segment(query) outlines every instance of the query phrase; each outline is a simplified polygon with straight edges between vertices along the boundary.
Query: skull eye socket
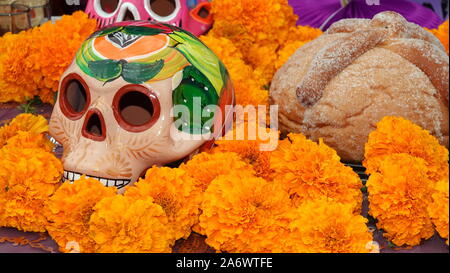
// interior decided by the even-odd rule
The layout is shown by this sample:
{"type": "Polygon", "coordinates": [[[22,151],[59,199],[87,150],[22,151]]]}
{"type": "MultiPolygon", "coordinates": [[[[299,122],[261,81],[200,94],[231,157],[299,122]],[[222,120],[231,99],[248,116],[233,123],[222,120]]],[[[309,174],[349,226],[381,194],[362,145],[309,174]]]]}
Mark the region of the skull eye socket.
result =
{"type": "Polygon", "coordinates": [[[158,15],[164,17],[168,16],[172,14],[176,8],[176,5],[175,0],[150,0],[150,5],[153,11],[154,12],[158,15]]]}
{"type": "Polygon", "coordinates": [[[112,13],[117,9],[120,2],[120,0],[98,0],[98,4],[100,9],[104,12],[109,14],[112,13]]]}
{"type": "Polygon", "coordinates": [[[194,19],[201,23],[206,24],[212,24],[211,5],[208,1],[206,2],[202,2],[195,6],[195,8],[191,9],[190,14],[194,19]]]}
{"type": "Polygon", "coordinates": [[[210,16],[210,11],[209,9],[205,7],[201,7],[198,12],[197,15],[201,18],[205,19],[208,18],[209,14],[210,16]]]}
{"type": "Polygon", "coordinates": [[[119,104],[119,109],[121,117],[128,123],[134,126],[140,126],[150,121],[154,113],[153,105],[150,99],[145,94],[135,91],[130,91],[121,97],[119,104]]]}
{"type": "Polygon", "coordinates": [[[148,1],[151,13],[155,19],[159,20],[163,20],[168,18],[166,17],[171,17],[176,14],[176,11],[178,7],[177,0],[146,0],[148,1]]]}
{"type": "Polygon", "coordinates": [[[158,119],[160,114],[160,106],[159,101],[156,95],[145,87],[137,85],[128,85],[119,90],[113,101],[113,110],[116,120],[123,129],[133,132],[141,132],[146,130],[152,126],[158,119]]]}
{"type": "Polygon", "coordinates": [[[87,85],[81,77],[76,74],[70,74],[63,80],[61,88],[60,97],[60,107],[64,115],[66,115],[69,119],[76,120],[82,117],[84,113],[87,109],[90,103],[90,96],[87,85]]]}
{"type": "Polygon", "coordinates": [[[83,112],[82,111],[86,105],[87,95],[82,84],[76,80],[71,80],[67,87],[66,91],[65,98],[70,106],[71,110],[72,110],[77,113],[83,112]]]}

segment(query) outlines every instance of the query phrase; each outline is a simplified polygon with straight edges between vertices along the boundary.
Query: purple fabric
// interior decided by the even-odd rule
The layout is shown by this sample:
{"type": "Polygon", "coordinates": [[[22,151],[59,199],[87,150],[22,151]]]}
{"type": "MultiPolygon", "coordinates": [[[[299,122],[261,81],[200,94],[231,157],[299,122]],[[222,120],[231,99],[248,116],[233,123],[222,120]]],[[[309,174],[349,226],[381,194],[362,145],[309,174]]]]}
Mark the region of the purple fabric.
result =
{"type": "Polygon", "coordinates": [[[409,0],[431,8],[444,20],[448,19],[449,17],[448,11],[449,7],[449,1],[447,0],[409,0]]]}
{"type": "Polygon", "coordinates": [[[430,9],[408,0],[348,0],[348,4],[344,6],[341,4],[341,0],[289,0],[289,4],[294,8],[294,12],[299,16],[297,23],[299,25],[307,25],[325,30],[335,22],[347,18],[366,18],[371,19],[377,14],[384,11],[394,11],[403,15],[408,21],[413,22],[423,27],[432,28],[437,28],[443,21],[437,14],[430,9]],[[373,3],[378,1],[379,5],[370,5],[367,3],[373,3]]]}
{"type": "MultiPolygon", "coordinates": [[[[20,105],[17,103],[0,103],[0,126],[4,126],[3,125],[10,122],[11,120],[22,112],[19,107],[20,105]]],[[[52,112],[53,106],[48,104],[43,104],[36,107],[36,114],[42,115],[49,120],[52,112]]]]}
{"type": "Polygon", "coordinates": [[[8,242],[0,243],[0,253],[54,253],[58,252],[58,246],[51,238],[48,234],[43,234],[26,232],[22,232],[15,229],[9,228],[0,228],[0,240],[2,237],[11,238],[25,238],[30,241],[37,240],[42,236],[45,240],[40,241],[36,244],[30,245],[16,245],[12,243],[8,242]],[[37,244],[41,244],[40,248],[37,244]]]}

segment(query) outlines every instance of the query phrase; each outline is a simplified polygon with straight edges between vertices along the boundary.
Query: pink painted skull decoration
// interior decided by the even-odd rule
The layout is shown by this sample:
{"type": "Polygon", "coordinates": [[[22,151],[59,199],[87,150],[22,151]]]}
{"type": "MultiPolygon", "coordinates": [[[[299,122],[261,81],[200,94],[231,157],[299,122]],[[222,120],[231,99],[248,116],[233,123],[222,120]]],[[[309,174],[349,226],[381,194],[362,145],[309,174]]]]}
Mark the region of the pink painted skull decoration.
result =
{"type": "Polygon", "coordinates": [[[169,24],[182,28],[198,36],[206,32],[212,26],[212,20],[210,0],[89,0],[86,7],[86,12],[93,18],[97,19],[99,28],[101,28],[113,23],[134,20],[146,20],[169,24]]]}
{"type": "Polygon", "coordinates": [[[50,133],[63,147],[64,180],[76,181],[82,174],[99,179],[105,186],[114,186],[121,189],[135,181],[144,174],[147,169],[155,165],[160,166],[188,158],[192,154],[202,150],[211,148],[216,138],[222,136],[232,120],[233,110],[230,106],[234,105],[234,92],[227,70],[215,54],[193,35],[175,26],[145,21],[131,21],[113,24],[96,32],[82,44],[73,62],[62,76],[57,99],[49,125],[50,133]]]}

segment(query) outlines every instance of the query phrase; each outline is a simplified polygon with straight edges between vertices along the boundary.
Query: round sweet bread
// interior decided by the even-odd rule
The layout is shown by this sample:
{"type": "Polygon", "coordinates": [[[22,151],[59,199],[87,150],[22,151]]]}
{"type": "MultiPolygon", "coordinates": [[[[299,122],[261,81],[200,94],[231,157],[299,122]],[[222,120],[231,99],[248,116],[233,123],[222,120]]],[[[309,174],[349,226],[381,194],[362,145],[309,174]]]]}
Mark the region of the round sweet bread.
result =
{"type": "Polygon", "coordinates": [[[363,160],[365,144],[370,133],[384,116],[401,116],[410,120],[428,130],[444,145],[448,147],[449,141],[449,113],[448,109],[449,95],[449,58],[439,40],[427,31],[417,25],[408,22],[399,14],[392,12],[383,12],[370,19],[346,19],[335,23],[320,37],[298,49],[274,76],[270,90],[271,104],[279,105],[279,124],[281,132],[301,132],[313,140],[324,139],[325,143],[334,148],[344,161],[359,162],[363,160]]]}

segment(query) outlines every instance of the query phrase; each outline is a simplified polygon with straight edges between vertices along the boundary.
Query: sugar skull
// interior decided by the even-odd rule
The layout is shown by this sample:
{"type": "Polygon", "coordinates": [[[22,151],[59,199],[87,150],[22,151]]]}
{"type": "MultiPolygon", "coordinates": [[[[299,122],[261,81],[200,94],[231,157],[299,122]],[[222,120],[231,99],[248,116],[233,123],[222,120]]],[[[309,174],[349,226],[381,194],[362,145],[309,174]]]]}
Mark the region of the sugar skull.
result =
{"type": "Polygon", "coordinates": [[[116,23],[98,31],[85,41],[77,53],[75,59],[61,78],[57,100],[50,120],[49,129],[50,133],[64,148],[62,159],[64,167],[64,180],[77,180],[82,174],[99,179],[106,186],[121,188],[137,180],[152,165],[163,165],[185,159],[197,151],[210,148],[216,138],[224,134],[232,119],[232,106],[234,102],[233,88],[226,69],[217,56],[192,34],[174,26],[144,21],[116,23]]]}
{"type": "Polygon", "coordinates": [[[211,7],[210,0],[89,0],[86,7],[86,12],[93,18],[97,19],[99,27],[103,27],[109,24],[119,22],[133,20],[146,20],[159,22],[177,26],[191,32],[195,35],[200,35],[207,31],[212,26],[212,17],[210,11],[211,7]]]}

